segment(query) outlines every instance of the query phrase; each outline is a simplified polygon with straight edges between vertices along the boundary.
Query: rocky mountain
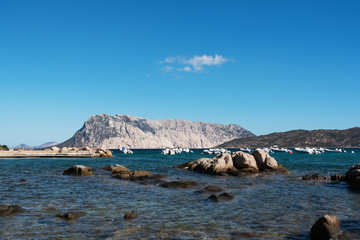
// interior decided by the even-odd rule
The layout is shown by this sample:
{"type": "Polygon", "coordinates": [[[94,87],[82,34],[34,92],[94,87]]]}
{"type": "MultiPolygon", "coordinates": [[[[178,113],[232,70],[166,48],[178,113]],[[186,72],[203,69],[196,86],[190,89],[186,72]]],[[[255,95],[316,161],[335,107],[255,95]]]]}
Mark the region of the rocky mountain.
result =
{"type": "Polygon", "coordinates": [[[360,127],[356,127],[345,130],[314,130],[310,131],[306,130],[296,130],[285,132],[272,133],[267,135],[255,136],[257,137],[241,138],[232,140],[219,145],[219,147],[230,148],[254,148],[261,147],[259,148],[274,146],[272,145],[277,145],[280,147],[312,147],[349,147],[347,148],[355,147],[353,148],[360,147],[360,127]]]}
{"type": "Polygon", "coordinates": [[[119,115],[111,116],[104,114],[98,114],[90,117],[84,124],[82,128],[75,133],[73,137],[58,145],[60,147],[80,147],[84,146],[108,148],[112,149],[121,147],[132,148],[170,148],[175,147],[204,148],[213,147],[227,141],[237,138],[255,136],[254,134],[238,125],[232,124],[226,125],[202,122],[193,122],[186,120],[159,120],[155,121],[128,115],[119,115]]]}

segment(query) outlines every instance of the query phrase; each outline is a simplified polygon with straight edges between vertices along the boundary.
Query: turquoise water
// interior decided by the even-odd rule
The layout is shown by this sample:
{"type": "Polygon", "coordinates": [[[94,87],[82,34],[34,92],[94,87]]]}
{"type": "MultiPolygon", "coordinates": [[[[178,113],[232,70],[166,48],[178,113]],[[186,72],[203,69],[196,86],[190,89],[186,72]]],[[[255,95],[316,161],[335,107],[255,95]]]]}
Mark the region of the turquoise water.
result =
{"type": "Polygon", "coordinates": [[[175,165],[203,157],[199,150],[194,153],[184,153],[172,156],[161,155],[159,150],[134,150],[134,155],[122,155],[115,151],[115,158],[103,159],[0,159],[0,204],[18,204],[28,212],[0,218],[0,239],[245,239],[309,239],[308,234],[312,225],[320,216],[327,214],[338,216],[343,227],[353,239],[360,239],[360,192],[350,190],[345,183],[337,183],[310,181],[304,181],[300,178],[305,174],[316,172],[326,176],[336,173],[344,174],[349,167],[360,162],[360,151],[356,150],[355,154],[326,153],[319,155],[311,155],[280,153],[271,154],[292,173],[288,175],[261,174],[244,177],[216,177],[175,169],[175,165]],[[111,173],[100,169],[105,165],[122,164],[132,170],[147,170],[154,173],[167,174],[166,180],[191,180],[200,183],[197,187],[186,189],[169,189],[154,185],[144,185],[131,181],[110,178],[111,173]],[[234,200],[215,202],[208,199],[210,193],[196,193],[210,184],[215,185],[234,196],[234,200]],[[63,170],[77,164],[92,166],[94,175],[89,177],[62,176],[63,170]],[[54,216],[70,211],[86,213],[75,222],[67,222],[54,216]],[[136,212],[139,216],[131,221],[123,219],[124,214],[130,211],[136,212]],[[26,182],[19,181],[26,178],[26,182]]]}

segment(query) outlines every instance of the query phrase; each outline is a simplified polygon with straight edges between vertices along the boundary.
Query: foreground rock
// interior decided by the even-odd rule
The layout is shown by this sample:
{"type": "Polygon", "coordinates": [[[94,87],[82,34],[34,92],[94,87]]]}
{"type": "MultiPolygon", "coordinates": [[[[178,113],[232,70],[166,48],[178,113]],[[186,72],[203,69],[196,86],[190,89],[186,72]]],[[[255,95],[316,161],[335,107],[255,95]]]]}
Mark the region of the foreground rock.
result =
{"type": "Polygon", "coordinates": [[[340,223],[336,216],[332,216],[326,215],[317,220],[313,226],[312,225],[310,236],[311,234],[311,240],[323,240],[338,239],[338,238],[342,233],[341,229],[340,228],[340,223]]]}
{"type": "Polygon", "coordinates": [[[203,173],[218,175],[222,175],[226,174],[233,175],[239,175],[239,173],[249,173],[260,172],[266,170],[278,170],[285,173],[288,172],[282,165],[278,164],[276,160],[268,154],[261,150],[257,150],[251,155],[242,151],[236,152],[231,155],[228,153],[223,153],[218,155],[211,159],[209,158],[201,158],[197,160],[175,166],[182,169],[189,169],[187,170],[203,173]]]}
{"type": "Polygon", "coordinates": [[[17,205],[0,205],[0,216],[8,216],[13,214],[20,213],[25,211],[24,209],[17,205]]]}
{"type": "Polygon", "coordinates": [[[89,167],[81,165],[76,165],[67,169],[63,172],[63,175],[82,176],[89,176],[93,175],[92,173],[92,169],[89,167]]]}
{"type": "Polygon", "coordinates": [[[357,164],[351,167],[350,168],[346,173],[345,175],[345,179],[349,182],[350,187],[358,189],[360,189],[360,163],[357,164]]]}

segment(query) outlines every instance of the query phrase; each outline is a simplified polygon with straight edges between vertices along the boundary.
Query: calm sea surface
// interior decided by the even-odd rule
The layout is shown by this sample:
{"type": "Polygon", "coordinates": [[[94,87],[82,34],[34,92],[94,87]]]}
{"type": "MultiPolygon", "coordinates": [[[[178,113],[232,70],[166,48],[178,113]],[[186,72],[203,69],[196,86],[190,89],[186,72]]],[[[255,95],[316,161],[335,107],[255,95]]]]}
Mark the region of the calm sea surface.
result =
{"type": "Polygon", "coordinates": [[[114,152],[116,157],[105,159],[0,159],[0,204],[16,204],[24,208],[27,212],[0,218],[0,239],[247,239],[308,239],[311,226],[320,217],[326,214],[335,215],[341,220],[342,228],[348,231],[352,239],[360,239],[360,193],[349,189],[345,183],[336,183],[300,180],[303,175],[316,172],[326,176],[336,173],[344,174],[350,166],[360,162],[360,151],[355,149],[355,153],[326,153],[319,155],[277,153],[271,154],[292,173],[288,175],[270,175],[264,174],[245,177],[216,177],[175,169],[175,165],[203,157],[198,150],[193,153],[184,153],[172,156],[161,155],[159,150],[134,150],[134,155],[122,155],[118,152],[114,152]],[[190,180],[199,182],[198,187],[187,189],[168,189],[153,185],[144,185],[131,181],[115,179],[110,177],[111,172],[99,169],[110,164],[121,164],[132,170],[146,170],[154,173],[167,174],[166,180],[190,180]],[[234,200],[217,202],[208,199],[210,193],[196,193],[210,184],[215,185],[234,196],[234,200]],[[63,170],[77,164],[92,166],[94,175],[89,177],[62,176],[63,170]],[[67,222],[54,216],[70,211],[86,213],[75,222],[67,222]],[[139,216],[132,220],[123,220],[124,214],[130,211],[136,212],[139,216]],[[19,181],[26,178],[26,182],[19,181]]]}

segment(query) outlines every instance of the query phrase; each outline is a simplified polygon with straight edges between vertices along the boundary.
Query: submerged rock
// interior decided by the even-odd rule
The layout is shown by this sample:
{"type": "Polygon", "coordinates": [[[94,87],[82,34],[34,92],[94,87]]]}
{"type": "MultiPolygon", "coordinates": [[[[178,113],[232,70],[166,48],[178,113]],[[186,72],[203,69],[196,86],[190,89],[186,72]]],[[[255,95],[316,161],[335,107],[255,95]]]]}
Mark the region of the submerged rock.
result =
{"type": "Polygon", "coordinates": [[[154,174],[150,172],[142,170],[132,172],[127,168],[121,165],[116,164],[115,167],[111,166],[109,166],[105,167],[112,170],[112,177],[120,179],[142,180],[149,179],[158,179],[162,178],[167,177],[166,175],[158,174],[154,174]]]}
{"type": "Polygon", "coordinates": [[[66,221],[74,221],[78,219],[80,217],[85,215],[85,213],[79,212],[68,212],[68,213],[56,215],[56,217],[64,219],[66,221]]]}
{"type": "Polygon", "coordinates": [[[336,237],[341,236],[342,232],[340,228],[340,223],[336,216],[332,216],[326,215],[317,220],[313,226],[312,225],[310,236],[311,234],[311,240],[322,240],[339,239],[336,237]]]}
{"type": "Polygon", "coordinates": [[[192,181],[169,181],[171,182],[166,182],[160,185],[161,186],[165,188],[190,188],[194,187],[198,185],[196,182],[192,181]]]}
{"type": "Polygon", "coordinates": [[[83,176],[91,176],[92,174],[92,169],[89,167],[81,165],[76,165],[67,169],[63,172],[63,175],[83,176]]]}
{"type": "Polygon", "coordinates": [[[210,185],[206,187],[205,190],[205,191],[210,192],[218,192],[222,191],[222,189],[218,187],[213,185],[210,185]]]}
{"type": "Polygon", "coordinates": [[[301,178],[303,179],[301,180],[328,180],[328,178],[326,177],[324,177],[317,173],[313,173],[315,174],[307,174],[301,178]]]}
{"type": "Polygon", "coordinates": [[[330,176],[332,181],[346,181],[346,179],[345,175],[335,174],[330,176]]]}
{"type": "Polygon", "coordinates": [[[210,195],[209,199],[216,201],[225,201],[232,200],[233,198],[233,196],[229,193],[221,193],[223,194],[216,195],[214,194],[210,195]]]}
{"type": "Polygon", "coordinates": [[[129,220],[127,219],[132,219],[137,217],[137,214],[133,212],[128,212],[124,215],[124,219],[129,220]]]}
{"type": "Polygon", "coordinates": [[[19,206],[17,205],[0,205],[0,216],[7,216],[18,213],[25,212],[25,210],[19,206]]]}

